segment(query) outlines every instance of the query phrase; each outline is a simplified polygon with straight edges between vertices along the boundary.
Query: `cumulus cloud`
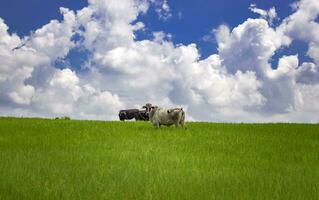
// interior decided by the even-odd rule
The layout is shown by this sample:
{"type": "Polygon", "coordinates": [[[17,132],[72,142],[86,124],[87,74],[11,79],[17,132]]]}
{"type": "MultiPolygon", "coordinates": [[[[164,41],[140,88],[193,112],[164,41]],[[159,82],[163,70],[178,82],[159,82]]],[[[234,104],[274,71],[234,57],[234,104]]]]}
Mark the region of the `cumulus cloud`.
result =
{"type": "Polygon", "coordinates": [[[119,109],[125,105],[119,100],[118,96],[107,91],[97,90],[88,83],[81,82],[81,81],[75,72],[67,68],[61,70],[57,69],[47,84],[37,88],[36,94],[33,99],[33,108],[39,112],[44,114],[48,114],[52,116],[69,115],[73,117],[80,118],[107,119],[115,119],[114,114],[119,109]]]}
{"type": "Polygon", "coordinates": [[[49,23],[38,29],[33,33],[26,44],[26,46],[31,48],[38,52],[40,52],[46,55],[52,60],[56,60],[57,58],[61,58],[65,57],[68,53],[70,49],[74,47],[74,43],[69,39],[73,36],[76,24],[74,12],[68,9],[64,8],[60,8],[60,11],[63,15],[64,21],[60,22],[56,20],[53,20],[49,23]]]}
{"type": "Polygon", "coordinates": [[[0,82],[0,99],[4,102],[3,105],[10,104],[29,104],[35,89],[32,85],[25,85],[24,80],[30,77],[34,69],[40,65],[44,64],[49,62],[49,58],[43,54],[39,54],[33,49],[25,47],[15,50],[16,46],[20,46],[24,43],[24,39],[19,38],[16,34],[8,34],[8,27],[1,18],[0,20],[0,61],[1,59],[0,70],[1,75],[0,82]]]}
{"type": "Polygon", "coordinates": [[[275,9],[262,10],[252,4],[249,9],[261,15],[261,18],[247,20],[232,29],[226,25],[219,26],[211,32],[217,44],[218,53],[201,60],[196,44],[174,44],[171,34],[160,31],[154,31],[152,40],[136,40],[136,31],[145,29],[145,24],[138,20],[138,15],[147,14],[149,9],[155,9],[161,19],[167,20],[172,14],[167,1],[139,0],[89,0],[89,5],[75,12],[65,8],[60,9],[63,20],[53,20],[24,38],[8,33],[8,26],[0,18],[0,102],[1,114],[12,115],[44,116],[69,115],[76,118],[93,119],[116,119],[118,110],[125,107],[138,107],[148,102],[163,106],[184,106],[190,119],[210,121],[302,121],[313,122],[318,120],[319,103],[315,103],[319,93],[318,47],[319,40],[316,34],[318,27],[316,20],[319,12],[318,2],[314,0],[302,0],[295,4],[294,13],[287,17],[276,28],[272,23],[277,17],[275,9]],[[307,43],[309,47],[307,54],[314,62],[299,63],[298,55],[286,55],[279,59],[278,66],[272,66],[269,62],[278,49],[288,48],[293,40],[301,40],[307,43]],[[55,68],[55,60],[63,60],[72,48],[83,48],[89,52],[85,71],[77,71],[75,67],[55,68]],[[73,40],[74,36],[80,37],[78,41],[73,40]]]}
{"type": "MultiPolygon", "coordinates": [[[[71,40],[78,30],[80,24],[76,21],[76,17],[74,12],[64,8],[60,8],[63,17],[63,21],[52,20],[51,22],[36,30],[29,36],[22,38],[14,34],[9,34],[7,25],[0,19],[0,60],[1,83],[0,88],[1,114],[10,115],[54,116],[57,115],[71,115],[79,118],[83,115],[82,111],[86,109],[90,110],[96,103],[106,108],[113,107],[107,110],[119,109],[122,104],[117,96],[102,90],[97,90],[90,96],[86,96],[86,91],[84,86],[85,82],[81,80],[75,73],[69,69],[60,70],[54,67],[55,60],[65,58],[69,51],[77,45],[71,40]],[[105,96],[107,94],[110,99],[102,104],[94,99],[105,96]],[[83,109],[78,111],[79,103],[83,109]],[[91,103],[82,103],[86,101],[91,103]]],[[[114,119],[114,114],[107,116],[106,112],[102,115],[107,119],[114,119]]],[[[99,119],[99,114],[94,117],[99,119]]]]}
{"type": "Polygon", "coordinates": [[[282,32],[286,35],[293,39],[303,41],[307,43],[309,48],[308,49],[307,55],[312,58],[317,66],[319,63],[319,35],[318,37],[319,25],[316,19],[318,18],[319,10],[319,5],[318,1],[314,0],[304,0],[296,3],[294,5],[296,11],[291,15],[284,19],[283,23],[278,27],[278,31],[282,32]]]}

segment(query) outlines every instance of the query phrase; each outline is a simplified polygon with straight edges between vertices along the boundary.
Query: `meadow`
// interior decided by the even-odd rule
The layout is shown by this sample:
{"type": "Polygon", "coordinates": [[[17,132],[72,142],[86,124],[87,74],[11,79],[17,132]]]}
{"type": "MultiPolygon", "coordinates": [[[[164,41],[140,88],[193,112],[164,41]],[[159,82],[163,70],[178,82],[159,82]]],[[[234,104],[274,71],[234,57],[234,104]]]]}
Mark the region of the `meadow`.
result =
{"type": "Polygon", "coordinates": [[[301,124],[232,124],[195,122],[187,123],[187,130],[175,127],[156,129],[146,122],[116,122],[40,119],[16,118],[0,118],[0,199],[161,199],[313,199],[319,199],[319,125],[301,124]]]}

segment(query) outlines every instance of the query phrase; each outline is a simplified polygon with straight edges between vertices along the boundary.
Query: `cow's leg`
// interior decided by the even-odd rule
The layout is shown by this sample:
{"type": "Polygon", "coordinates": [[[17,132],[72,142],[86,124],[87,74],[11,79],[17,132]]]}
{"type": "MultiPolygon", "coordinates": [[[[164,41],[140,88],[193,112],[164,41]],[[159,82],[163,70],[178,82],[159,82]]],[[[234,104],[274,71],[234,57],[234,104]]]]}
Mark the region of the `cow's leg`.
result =
{"type": "Polygon", "coordinates": [[[185,124],[183,120],[181,120],[180,123],[181,127],[184,128],[185,128],[185,124]]]}
{"type": "Polygon", "coordinates": [[[134,113],[134,117],[135,121],[138,121],[139,119],[138,113],[134,113]]]}
{"type": "Polygon", "coordinates": [[[182,127],[186,129],[185,124],[185,115],[184,111],[182,111],[182,115],[180,119],[180,123],[182,127]]]}
{"type": "Polygon", "coordinates": [[[181,117],[182,117],[180,113],[178,113],[177,119],[175,123],[176,125],[177,128],[179,126],[181,121],[181,117]]]}
{"type": "Polygon", "coordinates": [[[153,126],[157,128],[161,127],[160,126],[159,122],[153,122],[153,126]]]}
{"type": "Polygon", "coordinates": [[[176,128],[177,127],[179,126],[179,122],[177,120],[175,123],[176,128]]]}

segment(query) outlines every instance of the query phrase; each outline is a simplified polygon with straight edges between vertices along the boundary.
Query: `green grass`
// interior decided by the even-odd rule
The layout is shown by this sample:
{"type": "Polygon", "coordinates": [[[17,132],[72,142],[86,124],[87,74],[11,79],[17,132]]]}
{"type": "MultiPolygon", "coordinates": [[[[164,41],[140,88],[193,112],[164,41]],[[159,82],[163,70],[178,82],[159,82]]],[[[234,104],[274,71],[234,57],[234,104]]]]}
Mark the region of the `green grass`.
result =
{"type": "Polygon", "coordinates": [[[319,125],[291,124],[232,124],[210,123],[188,123],[188,130],[172,127],[155,130],[148,122],[110,122],[36,119],[0,118],[0,199],[164,199],[314,199],[319,199],[319,125]]]}

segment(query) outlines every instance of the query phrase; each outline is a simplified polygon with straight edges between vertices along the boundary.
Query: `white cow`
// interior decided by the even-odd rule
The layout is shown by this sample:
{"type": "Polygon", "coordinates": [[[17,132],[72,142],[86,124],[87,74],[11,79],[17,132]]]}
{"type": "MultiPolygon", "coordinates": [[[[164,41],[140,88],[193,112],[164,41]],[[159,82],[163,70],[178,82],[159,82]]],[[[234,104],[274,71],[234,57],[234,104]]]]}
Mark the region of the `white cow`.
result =
{"type": "Polygon", "coordinates": [[[156,107],[152,107],[150,112],[149,115],[149,119],[152,124],[156,127],[158,128],[162,125],[170,126],[174,124],[177,128],[180,124],[183,128],[185,125],[185,113],[182,108],[165,109],[163,108],[156,107]]]}

